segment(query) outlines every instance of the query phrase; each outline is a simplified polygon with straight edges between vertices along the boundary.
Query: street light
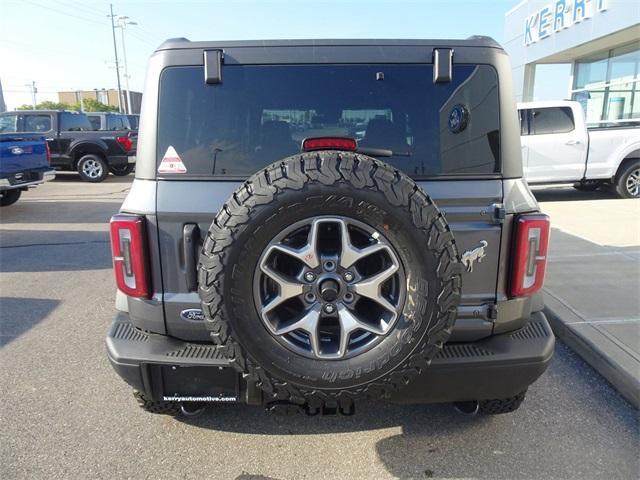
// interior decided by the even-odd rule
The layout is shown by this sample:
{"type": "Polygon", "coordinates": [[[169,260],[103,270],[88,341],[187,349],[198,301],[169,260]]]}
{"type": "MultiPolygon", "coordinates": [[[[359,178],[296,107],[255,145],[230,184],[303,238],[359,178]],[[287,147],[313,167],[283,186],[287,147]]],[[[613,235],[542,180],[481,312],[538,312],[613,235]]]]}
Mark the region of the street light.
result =
{"type": "Polygon", "coordinates": [[[117,20],[118,23],[117,28],[121,28],[122,41],[123,55],[125,75],[126,87],[126,113],[130,114],[132,113],[131,104],[131,99],[129,83],[129,77],[127,63],[125,40],[125,31],[126,25],[137,25],[138,22],[128,21],[129,17],[127,16],[120,16],[117,20]]]}

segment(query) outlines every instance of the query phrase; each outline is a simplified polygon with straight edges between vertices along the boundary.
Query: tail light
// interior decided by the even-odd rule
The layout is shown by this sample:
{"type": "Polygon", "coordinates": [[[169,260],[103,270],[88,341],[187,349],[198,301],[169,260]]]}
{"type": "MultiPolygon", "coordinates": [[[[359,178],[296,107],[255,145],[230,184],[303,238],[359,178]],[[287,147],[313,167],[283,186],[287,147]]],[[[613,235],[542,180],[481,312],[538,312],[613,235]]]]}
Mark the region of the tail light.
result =
{"type": "Polygon", "coordinates": [[[118,144],[120,144],[125,151],[128,152],[132,149],[133,145],[133,143],[132,139],[128,136],[120,136],[115,138],[118,144]]]}
{"type": "Polygon", "coordinates": [[[51,153],[49,145],[47,141],[45,139],[45,146],[46,158],[49,165],[51,164],[51,153]]]}
{"type": "Polygon", "coordinates": [[[355,140],[351,138],[339,137],[319,137],[315,138],[308,138],[303,140],[302,145],[302,151],[325,150],[342,150],[355,151],[357,148],[357,144],[355,140]]]}
{"type": "Polygon", "coordinates": [[[515,221],[515,238],[513,254],[512,275],[510,289],[511,296],[518,297],[531,295],[540,289],[543,285],[547,259],[550,226],[549,217],[543,214],[519,215],[515,221]]]}
{"type": "Polygon", "coordinates": [[[145,228],[145,221],[143,217],[131,215],[118,214],[111,218],[110,226],[113,261],[117,287],[127,295],[135,297],[150,297],[149,289],[147,255],[145,228]]]}

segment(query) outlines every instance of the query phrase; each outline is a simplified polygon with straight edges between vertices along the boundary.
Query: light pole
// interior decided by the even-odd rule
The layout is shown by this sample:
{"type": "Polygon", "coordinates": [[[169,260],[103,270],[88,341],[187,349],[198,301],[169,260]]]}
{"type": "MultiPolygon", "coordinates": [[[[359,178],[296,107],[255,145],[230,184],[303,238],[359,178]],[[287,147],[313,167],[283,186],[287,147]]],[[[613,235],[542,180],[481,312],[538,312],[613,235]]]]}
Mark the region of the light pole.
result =
{"type": "Polygon", "coordinates": [[[25,84],[25,86],[29,87],[31,91],[32,98],[32,102],[33,110],[35,110],[37,105],[36,98],[37,89],[35,80],[34,82],[33,80],[31,84],[25,84]]]}
{"type": "Polygon", "coordinates": [[[121,114],[122,112],[122,93],[120,79],[120,74],[118,60],[116,39],[114,18],[115,16],[113,13],[113,6],[114,5],[110,4],[110,15],[107,15],[110,17],[111,21],[113,40],[115,60],[116,70],[117,75],[118,97],[118,104],[119,102],[118,109],[121,114]]]}
{"type": "Polygon", "coordinates": [[[119,16],[118,19],[118,26],[121,30],[123,55],[125,75],[126,87],[126,109],[125,113],[130,114],[132,113],[131,104],[131,99],[129,83],[129,77],[127,63],[125,40],[125,31],[126,25],[137,25],[138,22],[128,21],[129,17],[125,16],[119,16]]]}

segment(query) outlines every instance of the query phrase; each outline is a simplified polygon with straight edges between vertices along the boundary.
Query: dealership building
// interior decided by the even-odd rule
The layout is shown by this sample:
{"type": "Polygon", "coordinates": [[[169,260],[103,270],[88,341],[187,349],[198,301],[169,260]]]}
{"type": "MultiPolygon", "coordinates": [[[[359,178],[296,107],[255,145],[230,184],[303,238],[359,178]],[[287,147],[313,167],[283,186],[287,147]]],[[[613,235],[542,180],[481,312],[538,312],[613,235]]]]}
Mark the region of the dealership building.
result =
{"type": "Polygon", "coordinates": [[[569,74],[563,78],[554,78],[553,81],[567,84],[567,93],[563,98],[576,100],[582,103],[590,126],[628,123],[631,118],[640,121],[640,0],[524,0],[506,13],[504,46],[511,58],[517,101],[532,101],[536,82],[536,66],[547,64],[570,64],[569,74]]]}

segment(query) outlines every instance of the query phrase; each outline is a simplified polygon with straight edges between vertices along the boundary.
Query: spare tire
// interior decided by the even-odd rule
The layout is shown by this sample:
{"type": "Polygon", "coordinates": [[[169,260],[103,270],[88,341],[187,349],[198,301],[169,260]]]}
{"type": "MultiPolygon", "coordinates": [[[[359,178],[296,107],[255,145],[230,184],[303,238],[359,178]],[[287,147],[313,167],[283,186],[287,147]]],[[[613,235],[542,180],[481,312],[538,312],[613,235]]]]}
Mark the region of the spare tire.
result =
{"type": "Polygon", "coordinates": [[[461,270],[454,238],[443,216],[430,198],[408,176],[372,158],[348,152],[322,151],[291,156],[257,173],[237,189],[217,214],[205,239],[198,267],[199,293],[208,328],[214,343],[227,346],[227,353],[236,369],[254,379],[269,401],[286,401],[317,406],[361,397],[383,398],[405,385],[426,368],[450,335],[461,293],[461,270]]]}

